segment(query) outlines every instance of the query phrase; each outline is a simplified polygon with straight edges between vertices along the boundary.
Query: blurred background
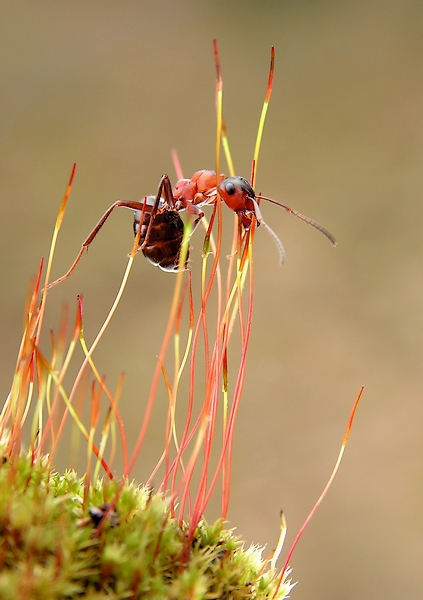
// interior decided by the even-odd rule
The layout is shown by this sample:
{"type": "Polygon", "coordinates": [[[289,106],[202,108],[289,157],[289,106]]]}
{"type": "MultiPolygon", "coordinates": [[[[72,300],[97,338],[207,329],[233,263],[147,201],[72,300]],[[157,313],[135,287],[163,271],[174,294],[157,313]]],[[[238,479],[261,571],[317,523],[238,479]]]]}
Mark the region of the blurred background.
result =
{"type": "MultiPolygon", "coordinates": [[[[422,270],[423,170],[423,3],[413,0],[324,1],[298,0],[249,1],[153,0],[119,2],[75,0],[71,3],[17,1],[0,5],[1,85],[0,323],[1,397],[8,392],[21,333],[23,304],[30,275],[35,274],[41,256],[47,256],[53,227],[73,162],[79,164],[52,276],[59,276],[68,268],[93,225],[115,199],[137,199],[154,192],[161,174],[167,171],[175,181],[170,149],[177,148],[185,174],[214,166],[215,86],[212,39],[218,37],[224,80],[224,111],[237,174],[249,177],[256,130],[265,90],[271,45],[276,47],[275,81],[258,169],[257,189],[323,223],[339,240],[336,250],[316,232],[271,204],[263,206],[264,217],[282,239],[288,256],[280,269],[276,248],[266,232],[258,230],[255,245],[255,313],[245,389],[237,426],[229,523],[248,541],[275,547],[281,507],[288,521],[288,546],[323,488],[339,450],[351,406],[361,385],[366,387],[340,473],[292,558],[293,576],[299,583],[291,598],[322,600],[421,598],[423,534],[422,270]]],[[[122,369],[127,373],[121,407],[131,445],[141,418],[140,381],[150,382],[175,280],[138,257],[125,296],[94,359],[113,390],[122,369]]],[[[118,288],[132,242],[132,215],[127,211],[115,211],[70,280],[52,292],[46,326],[57,328],[57,305],[67,298],[73,314],[76,294],[84,294],[86,339],[93,340],[118,288]]],[[[192,260],[200,262],[201,236],[193,240],[192,260]]],[[[140,463],[133,473],[140,480],[146,476],[140,463]]],[[[163,446],[161,425],[156,451],[163,446]]]]}

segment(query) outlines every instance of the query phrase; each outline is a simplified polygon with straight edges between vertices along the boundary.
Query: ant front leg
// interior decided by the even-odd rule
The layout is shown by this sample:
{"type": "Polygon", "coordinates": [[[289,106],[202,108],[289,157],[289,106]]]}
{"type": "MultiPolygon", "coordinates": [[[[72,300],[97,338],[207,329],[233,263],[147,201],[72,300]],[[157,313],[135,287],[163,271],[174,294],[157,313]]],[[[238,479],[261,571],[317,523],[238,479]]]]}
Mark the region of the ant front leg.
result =
{"type": "Polygon", "coordinates": [[[65,274],[54,281],[47,286],[47,290],[55,286],[68,278],[76,267],[84,252],[88,248],[107,219],[116,207],[123,207],[135,210],[144,210],[145,202],[133,201],[117,201],[109,207],[92,231],[83,243],[77,256],[70,268],[65,274]]]}

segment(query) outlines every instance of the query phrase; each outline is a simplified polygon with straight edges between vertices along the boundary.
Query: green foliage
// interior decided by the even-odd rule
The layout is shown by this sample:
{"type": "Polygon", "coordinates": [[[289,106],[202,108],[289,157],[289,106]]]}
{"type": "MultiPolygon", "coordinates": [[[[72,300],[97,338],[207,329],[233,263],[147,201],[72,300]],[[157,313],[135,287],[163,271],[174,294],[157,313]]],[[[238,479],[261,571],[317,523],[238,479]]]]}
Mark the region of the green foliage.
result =
{"type": "MultiPolygon", "coordinates": [[[[273,598],[279,576],[263,564],[260,549],[254,547],[244,550],[242,543],[219,521],[212,525],[201,522],[192,540],[188,539],[188,528],[180,526],[169,514],[168,503],[160,494],[153,494],[150,489],[127,482],[122,488],[118,483],[99,480],[90,488],[72,470],[60,475],[49,470],[46,460],[33,463],[30,456],[11,456],[0,465],[0,598],[7,600],[25,599],[56,600],[79,598],[98,600],[105,598],[122,599],[150,598],[160,600],[273,598]]],[[[292,586],[286,580],[275,597],[284,599],[292,586]]]]}

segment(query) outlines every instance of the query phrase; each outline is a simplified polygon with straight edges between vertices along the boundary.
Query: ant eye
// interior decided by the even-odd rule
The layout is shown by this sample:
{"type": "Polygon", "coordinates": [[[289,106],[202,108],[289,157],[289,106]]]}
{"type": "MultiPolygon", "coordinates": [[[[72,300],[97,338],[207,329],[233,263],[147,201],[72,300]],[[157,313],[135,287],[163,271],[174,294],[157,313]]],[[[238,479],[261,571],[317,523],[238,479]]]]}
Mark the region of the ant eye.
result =
{"type": "Polygon", "coordinates": [[[236,194],[235,193],[236,189],[234,184],[232,182],[228,182],[227,184],[226,182],[225,188],[226,192],[230,195],[236,194]]]}

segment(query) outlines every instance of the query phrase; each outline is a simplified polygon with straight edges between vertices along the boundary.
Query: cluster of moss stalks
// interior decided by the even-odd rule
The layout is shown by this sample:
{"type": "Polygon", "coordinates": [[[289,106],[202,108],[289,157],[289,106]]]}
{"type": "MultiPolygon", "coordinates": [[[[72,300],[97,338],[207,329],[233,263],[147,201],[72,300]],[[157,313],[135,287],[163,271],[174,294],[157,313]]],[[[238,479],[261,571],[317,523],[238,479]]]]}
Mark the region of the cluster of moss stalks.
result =
{"type": "Polygon", "coordinates": [[[100,480],[88,487],[72,470],[62,474],[50,470],[46,460],[33,462],[29,454],[2,458],[0,466],[0,599],[5,600],[28,599],[62,599],[83,598],[94,600],[105,598],[124,599],[148,598],[157,599],[230,599],[286,597],[291,586],[286,580],[274,597],[278,576],[262,562],[261,549],[254,547],[244,550],[242,543],[218,521],[213,525],[200,523],[192,540],[188,539],[187,530],[170,517],[168,503],[162,496],[129,482],[121,489],[115,508],[111,504],[120,484],[100,480]]]}

